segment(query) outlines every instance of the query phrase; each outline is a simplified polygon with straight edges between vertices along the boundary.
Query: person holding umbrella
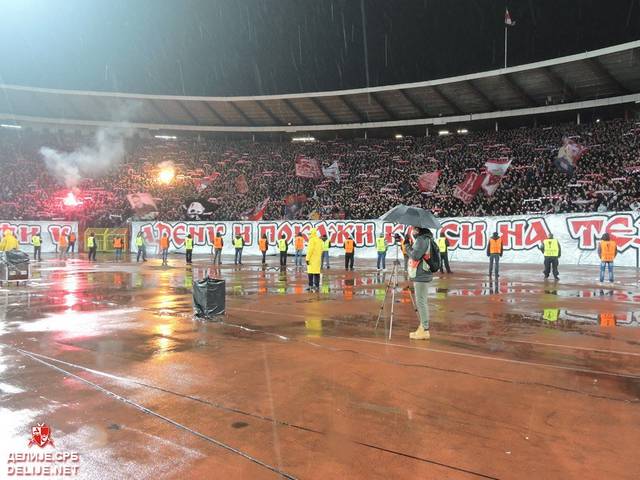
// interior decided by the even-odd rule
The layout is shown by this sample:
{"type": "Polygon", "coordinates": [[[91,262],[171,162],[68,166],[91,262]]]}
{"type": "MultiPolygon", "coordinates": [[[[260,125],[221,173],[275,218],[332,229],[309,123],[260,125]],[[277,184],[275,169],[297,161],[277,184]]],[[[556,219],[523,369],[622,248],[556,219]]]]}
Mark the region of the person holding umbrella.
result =
{"type": "Polygon", "coordinates": [[[438,248],[433,241],[431,232],[429,228],[440,229],[441,225],[437,218],[430,212],[421,208],[398,205],[379,218],[383,220],[413,227],[414,243],[406,246],[409,263],[409,278],[413,281],[414,287],[416,308],[420,322],[416,331],[410,333],[409,338],[415,340],[426,340],[430,338],[428,301],[428,284],[433,278],[431,266],[426,262],[433,256],[439,257],[438,248]]]}
{"type": "Polygon", "coordinates": [[[428,292],[428,283],[432,281],[433,276],[425,260],[436,252],[432,252],[432,235],[429,229],[420,227],[414,227],[415,239],[413,246],[409,247],[408,253],[411,270],[410,279],[413,281],[414,287],[416,307],[420,322],[416,331],[410,333],[409,338],[415,340],[426,340],[430,338],[429,325],[428,292]]]}

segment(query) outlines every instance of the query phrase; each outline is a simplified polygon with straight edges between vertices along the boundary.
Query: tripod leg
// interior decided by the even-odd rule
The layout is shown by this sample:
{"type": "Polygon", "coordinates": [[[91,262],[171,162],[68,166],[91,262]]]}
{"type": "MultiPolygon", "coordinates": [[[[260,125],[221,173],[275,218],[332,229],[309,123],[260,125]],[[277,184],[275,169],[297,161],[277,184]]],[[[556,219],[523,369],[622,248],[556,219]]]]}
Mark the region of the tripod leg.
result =
{"type": "Polygon", "coordinates": [[[393,325],[394,314],[395,296],[397,281],[393,288],[392,293],[391,307],[390,318],[390,322],[389,335],[388,339],[391,340],[392,331],[393,325]]]}
{"type": "Polygon", "coordinates": [[[377,329],[378,325],[384,309],[388,292],[391,287],[392,286],[395,275],[395,267],[396,269],[395,265],[394,268],[385,289],[385,293],[382,304],[379,311],[375,327],[374,329],[377,329]]]}

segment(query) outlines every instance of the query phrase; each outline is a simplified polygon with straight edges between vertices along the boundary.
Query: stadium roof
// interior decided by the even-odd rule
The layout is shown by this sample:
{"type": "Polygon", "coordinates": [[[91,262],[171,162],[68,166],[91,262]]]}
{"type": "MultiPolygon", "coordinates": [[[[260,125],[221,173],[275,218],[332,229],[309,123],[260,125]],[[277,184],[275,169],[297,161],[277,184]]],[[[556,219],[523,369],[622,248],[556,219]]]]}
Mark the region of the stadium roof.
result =
{"type": "Polygon", "coordinates": [[[288,132],[430,125],[571,110],[635,102],[640,102],[640,40],[589,52],[523,65],[479,73],[421,82],[357,89],[296,94],[232,97],[216,97],[156,95],[85,91],[59,90],[0,84],[0,118],[3,122],[32,123],[87,126],[124,125],[122,112],[126,111],[129,124],[138,128],[169,130],[247,132],[288,132]]]}

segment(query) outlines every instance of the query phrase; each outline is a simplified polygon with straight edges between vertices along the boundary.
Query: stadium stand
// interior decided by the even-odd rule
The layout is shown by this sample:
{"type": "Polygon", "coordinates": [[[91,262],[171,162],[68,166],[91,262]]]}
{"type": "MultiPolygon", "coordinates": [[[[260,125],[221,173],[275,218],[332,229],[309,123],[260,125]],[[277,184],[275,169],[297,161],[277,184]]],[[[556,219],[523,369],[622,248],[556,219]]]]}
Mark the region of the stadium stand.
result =
{"type": "Polygon", "coordinates": [[[127,194],[147,192],[156,200],[159,220],[238,220],[256,215],[261,203],[266,206],[262,219],[303,218],[375,218],[397,203],[418,204],[432,209],[442,216],[491,215],[511,215],[521,213],[556,213],[590,211],[628,211],[640,208],[640,123],[619,119],[582,125],[566,124],[543,127],[395,139],[341,140],[305,143],[287,143],[241,141],[227,142],[200,136],[183,136],[174,141],[135,137],[127,139],[124,158],[103,175],[93,179],[85,179],[73,190],[79,205],[66,205],[64,201],[70,190],[47,169],[39,150],[43,145],[69,152],[90,142],[91,138],[84,135],[56,134],[9,130],[0,132],[0,153],[4,167],[0,204],[0,219],[81,219],[96,226],[118,226],[133,216],[127,194]],[[472,201],[466,204],[452,195],[469,171],[481,172],[487,161],[500,156],[514,160],[494,194],[490,196],[480,190],[472,201]],[[569,137],[586,149],[572,177],[563,173],[553,165],[563,138],[569,137]],[[328,177],[310,179],[296,176],[295,160],[299,157],[317,160],[325,168],[338,161],[340,180],[328,177]],[[419,175],[438,170],[442,173],[434,192],[421,192],[417,185],[419,175]],[[164,161],[173,162],[177,177],[168,185],[157,182],[158,164],[164,161]]]}

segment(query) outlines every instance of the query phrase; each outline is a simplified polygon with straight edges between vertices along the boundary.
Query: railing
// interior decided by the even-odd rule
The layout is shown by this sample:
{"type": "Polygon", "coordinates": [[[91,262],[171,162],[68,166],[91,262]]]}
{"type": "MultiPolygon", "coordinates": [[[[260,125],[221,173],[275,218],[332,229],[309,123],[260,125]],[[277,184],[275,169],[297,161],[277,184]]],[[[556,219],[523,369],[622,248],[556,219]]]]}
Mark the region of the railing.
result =
{"type": "Polygon", "coordinates": [[[98,252],[112,252],[115,250],[113,246],[113,240],[117,237],[121,237],[123,244],[123,251],[129,251],[129,232],[127,228],[99,228],[89,227],[84,232],[84,243],[85,251],[88,251],[87,240],[92,232],[95,236],[95,240],[98,252]]]}

